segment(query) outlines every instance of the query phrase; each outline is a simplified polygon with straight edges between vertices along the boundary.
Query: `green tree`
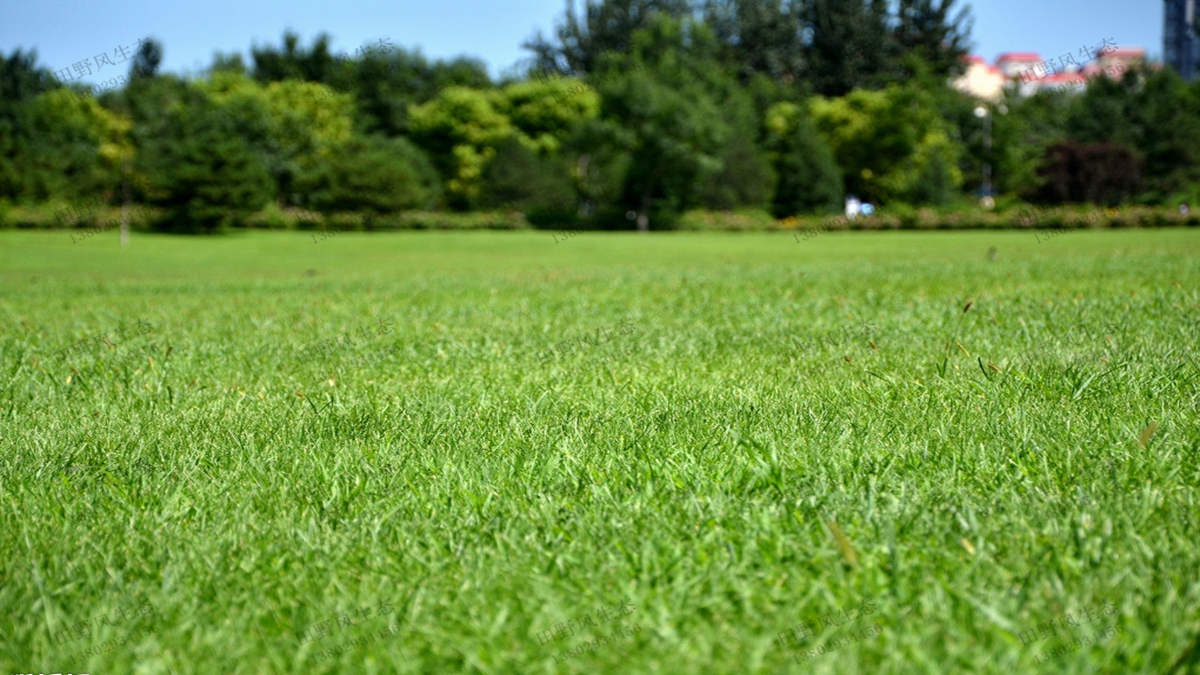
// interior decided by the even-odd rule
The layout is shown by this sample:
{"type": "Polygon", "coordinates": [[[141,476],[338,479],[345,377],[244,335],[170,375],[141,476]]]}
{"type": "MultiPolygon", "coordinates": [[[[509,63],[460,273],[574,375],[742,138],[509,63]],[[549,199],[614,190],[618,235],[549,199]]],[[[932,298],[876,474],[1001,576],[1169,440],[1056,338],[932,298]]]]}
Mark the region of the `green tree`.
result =
{"type": "Polygon", "coordinates": [[[917,76],[924,65],[931,74],[943,80],[962,72],[962,57],[969,53],[970,35],[972,24],[969,10],[965,7],[954,13],[955,0],[898,0],[896,19],[892,33],[899,52],[904,60],[903,66],[910,76],[917,76]]]}
{"type": "Polygon", "coordinates": [[[26,106],[41,94],[62,87],[55,79],[49,69],[37,67],[36,50],[25,53],[18,49],[13,51],[7,58],[0,52],[0,198],[17,198],[32,188],[28,169],[18,157],[28,152],[35,139],[28,133],[29,123],[26,118],[26,106]]]}
{"type": "Polygon", "coordinates": [[[165,74],[152,78],[142,78],[129,83],[114,102],[116,110],[130,121],[129,139],[133,148],[130,166],[122,166],[122,173],[130,190],[131,198],[148,204],[152,197],[150,175],[171,165],[156,156],[165,146],[164,139],[174,136],[172,129],[174,111],[186,105],[194,94],[192,84],[174,75],[165,74]]]}
{"type": "Polygon", "coordinates": [[[116,182],[116,161],[127,125],[89,96],[78,96],[69,89],[60,88],[49,91],[26,103],[20,115],[24,131],[12,160],[21,169],[20,194],[32,199],[59,197],[74,199],[97,196],[116,182]]]}
{"type": "Polygon", "coordinates": [[[847,192],[878,203],[897,201],[912,203],[944,202],[962,183],[962,176],[956,162],[963,148],[952,140],[949,126],[939,115],[931,95],[919,88],[893,86],[883,91],[857,91],[838,99],[814,98],[812,109],[818,130],[829,145],[843,173],[847,192]],[[927,184],[931,181],[952,187],[950,191],[939,188],[931,193],[927,184]]]}
{"type": "Polygon", "coordinates": [[[555,79],[542,82],[538,81],[518,82],[506,86],[496,104],[499,111],[506,116],[532,147],[544,154],[558,153],[577,126],[587,120],[596,119],[600,110],[600,98],[593,89],[579,91],[582,85],[579,81],[571,79],[555,79]]]}
{"type": "Polygon", "coordinates": [[[585,0],[582,18],[574,9],[573,1],[568,0],[568,6],[555,30],[556,43],[550,42],[539,33],[521,45],[534,53],[534,66],[537,70],[583,76],[594,72],[606,54],[627,52],[632,46],[634,32],[648,28],[663,16],[677,19],[693,15],[694,10],[690,0],[585,0]]]}
{"type": "Polygon", "coordinates": [[[566,12],[555,30],[554,42],[538,34],[522,46],[532,51],[534,70],[584,76],[594,72],[606,54],[629,51],[635,31],[647,29],[659,16],[677,19],[702,17],[722,47],[721,61],[744,82],[761,73],[804,95],[813,91],[826,96],[840,96],[856,88],[877,89],[927,74],[942,80],[960,71],[960,57],[967,52],[971,22],[968,9],[957,10],[953,0],[587,0],[580,15],[569,0],[566,12]]]}
{"type": "Polygon", "coordinates": [[[317,35],[308,49],[300,45],[300,37],[291,30],[284,32],[281,49],[271,45],[261,46],[253,46],[250,51],[253,64],[251,70],[253,78],[264,84],[291,79],[292,80],[333,84],[340,69],[329,49],[330,37],[324,33],[317,35]]]}
{"type": "Polygon", "coordinates": [[[815,92],[824,96],[842,96],[857,87],[880,88],[898,79],[900,71],[898,61],[900,54],[889,28],[890,19],[887,0],[806,0],[804,14],[808,44],[807,50],[808,78],[815,92]]]}
{"type": "Polygon", "coordinates": [[[403,138],[389,139],[378,135],[369,137],[355,137],[343,145],[332,155],[308,170],[299,181],[300,191],[311,208],[326,213],[349,211],[383,214],[413,209],[430,209],[436,206],[440,190],[438,176],[427,156],[413,144],[403,138]]]}
{"type": "Polygon", "coordinates": [[[221,111],[201,90],[188,90],[180,103],[167,112],[164,136],[151,140],[145,161],[152,188],[148,201],[166,210],[168,217],[159,227],[167,231],[212,233],[239,223],[244,217],[266,205],[274,195],[272,177],[260,158],[238,133],[232,119],[221,111]]]}
{"type": "Polygon", "coordinates": [[[1071,103],[1067,117],[1066,131],[1071,139],[1087,143],[1110,142],[1133,148],[1144,161],[1144,177],[1150,201],[1158,201],[1177,191],[1182,191],[1200,182],[1200,91],[1195,87],[1190,88],[1170,69],[1154,70],[1147,68],[1128,73],[1118,80],[1102,77],[1093,81],[1084,94],[1071,103]]]}
{"type": "Polygon", "coordinates": [[[430,154],[445,182],[450,203],[455,208],[470,209],[477,203],[483,169],[501,144],[517,132],[511,121],[501,110],[506,105],[500,92],[479,91],[461,87],[449,87],[428,103],[410,108],[409,121],[413,140],[430,154]]]}
{"type": "Polygon", "coordinates": [[[836,211],[841,207],[843,198],[842,175],[828,146],[819,135],[804,105],[787,102],[783,102],[771,107],[766,116],[767,144],[778,179],[778,185],[773,196],[772,212],[779,218],[800,214],[836,211]]]}
{"type": "Polygon", "coordinates": [[[704,24],[691,19],[673,20],[660,16],[646,29],[634,33],[633,47],[628,54],[606,54],[591,81],[602,97],[602,117],[619,129],[610,137],[630,159],[620,200],[625,208],[636,213],[638,230],[648,230],[652,216],[668,226],[676,214],[700,202],[704,185],[723,169],[722,158],[738,131],[753,134],[753,129],[739,129],[737,123],[752,106],[749,97],[738,87],[735,79],[721,67],[716,39],[704,24]]]}
{"type": "Polygon", "coordinates": [[[322,84],[289,80],[270,83],[265,87],[234,72],[213,73],[210,81],[196,84],[230,119],[229,123],[243,141],[255,152],[274,178],[277,193],[282,204],[297,203],[302,200],[295,185],[296,177],[303,172],[310,172],[319,164],[341,151],[341,147],[351,139],[353,131],[354,107],[352,96],[335,93],[322,84]]]}
{"type": "Polygon", "coordinates": [[[480,205],[488,209],[515,209],[527,214],[535,226],[556,226],[573,223],[578,214],[579,200],[568,163],[558,157],[539,154],[514,135],[500,145],[494,157],[488,162],[483,174],[480,205]]]}
{"type": "Polygon", "coordinates": [[[461,57],[448,61],[437,60],[429,63],[419,52],[390,47],[386,44],[375,48],[363,58],[347,65],[344,78],[331,86],[338,90],[353,93],[358,104],[361,129],[368,132],[380,132],[390,135],[409,133],[408,112],[410,106],[427,103],[448,87],[456,86],[485,90],[492,87],[485,63],[476,59],[461,57]]]}
{"type": "MultiPolygon", "coordinates": [[[[1055,92],[1043,92],[1033,97],[1007,96],[997,105],[992,107],[992,160],[994,184],[998,192],[1017,194],[1031,199],[1040,189],[1042,183],[1039,170],[1048,147],[1066,138],[1067,115],[1069,100],[1068,95],[1055,92]],[[1002,114],[996,114],[1002,110],[1007,110],[1002,114]]],[[[971,156],[982,157],[982,124],[976,119],[978,136],[968,137],[971,156]]],[[[974,162],[970,167],[972,177],[979,176],[980,165],[974,162]]]]}
{"type": "Polygon", "coordinates": [[[130,80],[150,79],[156,76],[163,58],[163,47],[161,43],[153,39],[149,39],[142,43],[131,62],[130,71],[130,80]]]}
{"type": "Polygon", "coordinates": [[[804,15],[800,3],[790,0],[705,0],[703,11],[704,19],[729,54],[722,61],[745,82],[758,74],[790,86],[799,86],[806,72],[806,61],[804,35],[804,15]]]}

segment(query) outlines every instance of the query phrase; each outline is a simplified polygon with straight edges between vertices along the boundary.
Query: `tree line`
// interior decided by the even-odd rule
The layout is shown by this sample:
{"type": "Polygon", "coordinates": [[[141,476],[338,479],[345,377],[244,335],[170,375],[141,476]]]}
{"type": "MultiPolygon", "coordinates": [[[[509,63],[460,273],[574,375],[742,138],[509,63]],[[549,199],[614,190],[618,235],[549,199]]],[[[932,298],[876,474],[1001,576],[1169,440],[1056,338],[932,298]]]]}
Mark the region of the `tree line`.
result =
{"type": "Polygon", "coordinates": [[[296,209],[371,217],[409,210],[517,210],[539,227],[669,228],[686,209],[762,209],[777,217],[838,211],[847,194],[886,207],[967,206],[980,195],[984,163],[991,166],[998,198],[1046,203],[1151,204],[1200,199],[1200,84],[1188,85],[1167,68],[1140,68],[1092,82],[1084,92],[1051,92],[989,104],[990,144],[975,109],[982,104],[948,86],[969,48],[971,17],[949,0],[590,0],[578,11],[565,11],[549,37],[538,32],[523,45],[532,56],[520,68],[494,81],[477,59],[431,60],[382,36],[350,56],[333,54],[323,33],[306,45],[289,31],[280,45],[252,46],[249,56],[217,53],[204,75],[192,79],[159,72],[164,46],[152,39],[142,42],[122,86],[97,92],[61,82],[28,51],[0,57],[0,205],[136,201],[156,208],[164,230],[204,232],[241,224],[256,211],[296,209]]]}

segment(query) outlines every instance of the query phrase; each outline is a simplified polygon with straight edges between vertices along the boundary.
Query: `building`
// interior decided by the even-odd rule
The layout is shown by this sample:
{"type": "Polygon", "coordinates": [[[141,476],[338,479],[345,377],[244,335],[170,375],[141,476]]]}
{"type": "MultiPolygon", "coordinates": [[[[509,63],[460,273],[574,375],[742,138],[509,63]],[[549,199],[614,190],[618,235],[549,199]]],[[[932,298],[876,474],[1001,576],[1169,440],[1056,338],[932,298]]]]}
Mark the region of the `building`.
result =
{"type": "MultiPolygon", "coordinates": [[[[1070,53],[1045,62],[1037,52],[1008,52],[998,55],[995,65],[990,65],[981,57],[973,55],[964,57],[964,73],[950,83],[953,87],[982,100],[997,102],[1006,89],[1015,89],[1016,94],[1023,97],[1032,96],[1043,90],[1053,90],[1078,93],[1083,91],[1090,80],[1102,76],[1120,80],[1132,67],[1146,62],[1146,50],[1140,47],[1120,47],[1106,42],[1100,49],[1081,48],[1078,61],[1070,53]]],[[[1187,0],[1197,4],[1200,0],[1187,0]]]]}
{"type": "Polygon", "coordinates": [[[1006,52],[997,56],[996,66],[1004,77],[1010,79],[1014,79],[1018,77],[1021,72],[1043,62],[1039,54],[1031,52],[1006,52]]]}
{"type": "Polygon", "coordinates": [[[1090,62],[1083,67],[1083,74],[1089,78],[1102,73],[1114,79],[1119,79],[1131,68],[1146,61],[1146,50],[1139,47],[1114,47],[1102,53],[1098,52],[1094,61],[1090,62]]]}
{"type": "Polygon", "coordinates": [[[1004,84],[1006,79],[997,66],[989,65],[983,57],[972,55],[962,57],[966,65],[963,74],[952,82],[952,86],[958,90],[984,100],[995,102],[1001,98],[1004,84]]]}
{"type": "Polygon", "coordinates": [[[1043,65],[1042,57],[1037,53],[1029,52],[1007,52],[999,55],[996,61],[997,67],[1006,80],[1006,86],[1016,86],[1019,94],[1023,96],[1031,96],[1037,93],[1040,87],[1038,80],[1037,69],[1043,65]]]}
{"type": "Polygon", "coordinates": [[[1164,33],[1163,56],[1165,62],[1171,66],[1187,81],[1194,81],[1200,73],[1200,37],[1196,29],[1200,7],[1200,0],[1165,0],[1164,11],[1164,33]]]}

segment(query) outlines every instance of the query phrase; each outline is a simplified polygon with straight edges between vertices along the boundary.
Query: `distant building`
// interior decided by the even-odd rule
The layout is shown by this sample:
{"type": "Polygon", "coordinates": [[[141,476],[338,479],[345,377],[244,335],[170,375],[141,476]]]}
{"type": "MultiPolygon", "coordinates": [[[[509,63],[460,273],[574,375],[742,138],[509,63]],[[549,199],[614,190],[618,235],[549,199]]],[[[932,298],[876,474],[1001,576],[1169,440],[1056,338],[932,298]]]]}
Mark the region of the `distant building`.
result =
{"type": "MultiPolygon", "coordinates": [[[[986,101],[996,102],[1001,98],[1005,89],[1015,89],[1018,96],[1032,96],[1043,90],[1051,89],[1064,92],[1082,92],[1090,80],[1103,75],[1119,80],[1131,68],[1146,61],[1146,50],[1140,47],[1120,47],[1106,43],[1106,47],[1096,50],[1081,48],[1078,61],[1069,53],[1046,62],[1037,52],[1006,52],[999,55],[995,65],[990,65],[981,57],[974,55],[964,57],[964,73],[950,83],[954,88],[986,101]]],[[[1199,4],[1200,0],[1187,0],[1199,4]]]]}
{"type": "Polygon", "coordinates": [[[962,57],[966,65],[963,74],[951,83],[954,88],[978,98],[994,102],[1001,98],[1005,78],[998,67],[987,64],[984,58],[972,55],[962,57]]]}
{"type": "Polygon", "coordinates": [[[997,57],[996,65],[1005,78],[1017,78],[1021,72],[1042,62],[1042,58],[1038,53],[1030,52],[1005,52],[997,57]]]}
{"type": "Polygon", "coordinates": [[[1021,96],[1029,96],[1036,94],[1040,87],[1037,70],[1043,63],[1041,56],[1037,53],[1031,52],[1006,52],[997,57],[996,64],[999,70],[1008,82],[1016,85],[1021,96]],[[1032,74],[1032,79],[1028,76],[1032,74]],[[1022,78],[1023,73],[1026,77],[1022,78]]]}
{"type": "Polygon", "coordinates": [[[1170,65],[1187,81],[1194,81],[1200,73],[1200,36],[1195,28],[1200,10],[1200,0],[1165,0],[1164,11],[1164,33],[1163,56],[1165,62],[1170,65]]]}
{"type": "Polygon", "coordinates": [[[1115,47],[1102,54],[1098,53],[1095,60],[1085,65],[1083,71],[1085,76],[1090,77],[1103,73],[1108,75],[1114,79],[1120,79],[1123,74],[1135,65],[1146,62],[1146,50],[1139,47],[1115,47]]]}

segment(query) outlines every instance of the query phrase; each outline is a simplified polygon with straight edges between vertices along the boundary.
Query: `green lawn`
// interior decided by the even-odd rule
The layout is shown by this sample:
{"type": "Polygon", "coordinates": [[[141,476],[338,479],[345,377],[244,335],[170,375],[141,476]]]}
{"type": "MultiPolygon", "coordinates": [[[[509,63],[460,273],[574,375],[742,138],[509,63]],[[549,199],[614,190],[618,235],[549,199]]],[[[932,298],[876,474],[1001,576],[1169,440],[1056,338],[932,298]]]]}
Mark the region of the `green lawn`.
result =
{"type": "Polygon", "coordinates": [[[828,233],[800,243],[790,234],[581,234],[556,244],[550,232],[345,234],[317,243],[302,233],[253,233],[214,239],[135,235],[125,251],[111,232],[73,244],[65,231],[0,233],[0,672],[153,673],[1154,673],[1200,672],[1200,581],[1200,230],[1073,232],[1039,243],[1032,232],[828,233]]]}

